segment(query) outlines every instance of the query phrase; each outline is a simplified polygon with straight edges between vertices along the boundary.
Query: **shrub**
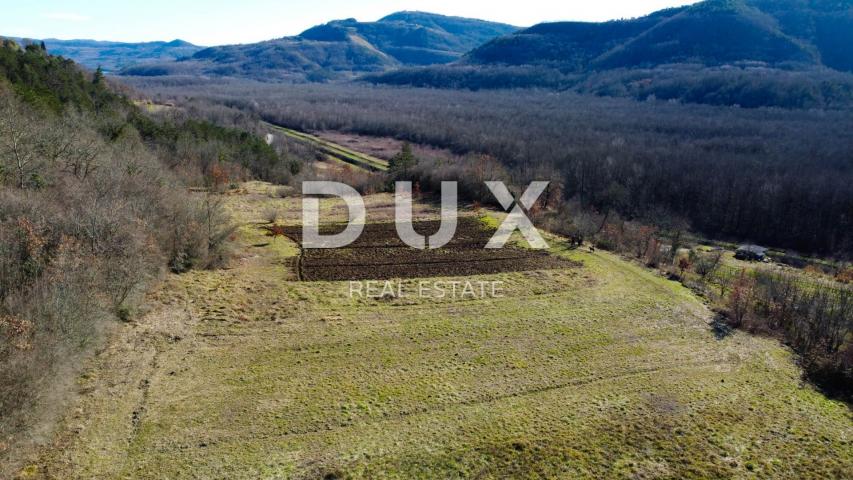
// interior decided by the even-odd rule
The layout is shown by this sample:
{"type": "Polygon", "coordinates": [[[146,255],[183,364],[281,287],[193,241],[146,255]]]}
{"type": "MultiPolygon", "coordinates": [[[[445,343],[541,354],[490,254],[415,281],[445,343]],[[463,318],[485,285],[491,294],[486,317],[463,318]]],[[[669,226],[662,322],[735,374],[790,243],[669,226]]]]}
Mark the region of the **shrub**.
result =
{"type": "Polygon", "coordinates": [[[130,308],[126,306],[122,306],[116,311],[117,318],[121,321],[126,323],[131,321],[132,316],[132,312],[130,308]]]}
{"type": "Polygon", "coordinates": [[[263,218],[267,223],[272,224],[276,224],[281,217],[281,214],[279,209],[275,207],[270,207],[265,210],[263,214],[263,218]]]}

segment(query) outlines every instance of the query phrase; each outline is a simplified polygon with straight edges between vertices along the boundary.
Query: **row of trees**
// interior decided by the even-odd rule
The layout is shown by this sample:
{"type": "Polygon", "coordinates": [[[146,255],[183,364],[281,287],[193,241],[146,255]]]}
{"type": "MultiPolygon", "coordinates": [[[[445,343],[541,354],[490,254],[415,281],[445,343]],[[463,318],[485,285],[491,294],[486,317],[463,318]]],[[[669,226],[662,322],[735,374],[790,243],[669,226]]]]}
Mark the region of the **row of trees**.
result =
{"type": "Polygon", "coordinates": [[[724,298],[732,326],[760,333],[779,334],[801,357],[803,367],[810,378],[830,392],[853,398],[853,294],[853,290],[828,282],[805,279],[801,274],[762,268],[751,272],[742,271],[734,277],[717,276],[717,284],[728,287],[728,295],[724,298]]]}

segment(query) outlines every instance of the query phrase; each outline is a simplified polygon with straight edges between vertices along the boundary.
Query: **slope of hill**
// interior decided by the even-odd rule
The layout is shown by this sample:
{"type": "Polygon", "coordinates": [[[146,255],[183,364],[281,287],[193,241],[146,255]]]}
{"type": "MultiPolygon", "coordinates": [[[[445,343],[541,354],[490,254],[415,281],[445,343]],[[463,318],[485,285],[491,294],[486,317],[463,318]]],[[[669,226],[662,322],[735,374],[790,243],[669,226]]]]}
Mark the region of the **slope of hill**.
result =
{"type": "MultiPolygon", "coordinates": [[[[404,298],[370,299],[347,295],[348,282],[298,281],[299,245],[287,239],[270,240],[259,227],[265,210],[299,211],[300,198],[271,198],[272,185],[244,184],[245,192],[223,198],[240,227],[234,244],[242,260],[232,269],[170,276],[149,296],[148,315],[123,327],[80,381],[81,398],[64,421],[54,444],[28,468],[49,478],[485,478],[842,478],[852,467],[850,408],[801,385],[792,354],[773,340],[737,333],[717,339],[711,329],[713,314],[689,290],[607,253],[588,253],[555,247],[552,253],[584,266],[457,278],[471,281],[502,282],[500,298],[436,298],[411,292],[404,298]]],[[[385,220],[393,218],[392,196],[366,196],[367,210],[385,220]]],[[[343,222],[346,214],[337,200],[323,199],[323,210],[343,222]]],[[[378,279],[390,268],[376,265],[378,279]]]]}
{"type": "Polygon", "coordinates": [[[749,4],[771,15],[778,23],[778,28],[786,34],[803,39],[816,48],[824,65],[837,70],[846,71],[853,71],[853,56],[850,52],[850,45],[853,45],[853,1],[849,0],[749,0],[749,4]]]}
{"type": "MultiPolygon", "coordinates": [[[[759,62],[769,65],[795,64],[804,65],[823,65],[824,51],[832,66],[845,70],[845,61],[838,61],[839,49],[844,37],[831,35],[815,23],[832,17],[839,26],[844,23],[846,17],[834,15],[835,11],[828,9],[829,2],[816,2],[821,8],[795,0],[777,2],[730,0],[709,0],[692,6],[666,10],[638,19],[598,23],[556,23],[539,25],[510,36],[495,40],[471,52],[464,63],[479,65],[510,64],[552,64],[568,70],[603,69],[623,67],[646,67],[677,63],[697,63],[705,65],[720,65],[738,62],[759,62]]],[[[840,5],[851,2],[833,2],[840,12],[840,5]]]]}
{"type": "Polygon", "coordinates": [[[105,82],[95,82],[71,60],[50,55],[42,49],[41,45],[33,44],[22,46],[12,40],[0,39],[0,88],[7,82],[20,99],[31,105],[59,113],[68,105],[87,110],[93,110],[96,106],[117,101],[118,97],[105,87],[105,82]]]}
{"type": "Polygon", "coordinates": [[[246,130],[219,126],[192,112],[150,116],[101,75],[86,72],[69,59],[51,55],[39,44],[22,45],[0,38],[0,478],[15,478],[16,464],[25,460],[32,445],[46,439],[56,414],[72,399],[77,371],[118,319],[128,320],[145,285],[167,268],[177,271],[213,265],[223,259],[220,248],[229,234],[217,218],[219,208],[187,192],[187,186],[210,185],[209,179],[251,170],[262,176],[290,168],[272,145],[246,130]]]}
{"type": "Polygon", "coordinates": [[[779,30],[773,17],[738,1],[721,0],[701,3],[669,17],[661,19],[651,28],[595,59],[592,66],[596,68],[608,68],[650,66],[677,63],[697,63],[705,65],[722,65],[737,62],[758,62],[769,65],[779,65],[792,62],[808,65],[815,65],[820,63],[818,54],[803,40],[788,36],[779,30]]]}
{"type": "Polygon", "coordinates": [[[709,0],[689,6],[663,10],[640,18],[599,23],[565,22],[541,24],[488,42],[452,65],[402,69],[365,78],[375,83],[478,89],[483,88],[547,87],[608,95],[628,95],[643,99],[650,97],[707,103],[756,106],[769,105],[791,107],[850,104],[853,67],[853,57],[848,46],[853,43],[853,0],[709,0]]]}
{"type": "Polygon", "coordinates": [[[133,43],[87,40],[69,40],[45,39],[43,42],[51,54],[68,58],[91,70],[101,67],[107,73],[118,71],[129,66],[154,62],[170,61],[190,56],[204,48],[182,40],[133,43]]]}
{"type": "Polygon", "coordinates": [[[457,60],[473,48],[492,38],[515,31],[515,27],[491,22],[417,12],[400,12],[374,22],[359,22],[353,19],[335,21],[308,29],[300,35],[251,44],[214,47],[199,51],[189,59],[128,68],[122,72],[127,75],[156,76],[174,74],[199,74],[215,76],[233,76],[280,80],[300,79],[317,80],[350,76],[354,73],[382,72],[398,66],[443,64],[457,60]]]}
{"type": "MultiPolygon", "coordinates": [[[[327,76],[335,76],[343,72],[377,72],[396,66],[398,62],[386,54],[378,50],[356,34],[346,33],[346,39],[339,41],[316,41],[295,37],[286,38],[245,45],[235,45],[209,48],[199,52],[187,61],[179,61],[175,65],[187,68],[196,68],[206,75],[280,79],[297,78],[302,75],[312,75],[310,79],[321,79],[327,76]]],[[[125,73],[140,74],[142,67],[127,69],[125,73]]]]}
{"type": "Polygon", "coordinates": [[[574,22],[543,23],[517,33],[495,39],[474,50],[465,58],[464,63],[474,65],[502,64],[507,65],[532,65],[541,64],[554,65],[575,70],[585,68],[597,57],[622,44],[658,23],[663,18],[668,18],[677,12],[665,11],[659,14],[635,20],[600,23],[574,22]]]}
{"type": "Polygon", "coordinates": [[[450,17],[420,12],[399,12],[383,18],[376,22],[362,23],[352,19],[332,22],[308,30],[300,34],[300,38],[323,41],[345,41],[348,35],[357,34],[404,65],[425,65],[450,62],[459,58],[469,51],[494,38],[513,32],[518,29],[512,26],[473,19],[450,17]]]}

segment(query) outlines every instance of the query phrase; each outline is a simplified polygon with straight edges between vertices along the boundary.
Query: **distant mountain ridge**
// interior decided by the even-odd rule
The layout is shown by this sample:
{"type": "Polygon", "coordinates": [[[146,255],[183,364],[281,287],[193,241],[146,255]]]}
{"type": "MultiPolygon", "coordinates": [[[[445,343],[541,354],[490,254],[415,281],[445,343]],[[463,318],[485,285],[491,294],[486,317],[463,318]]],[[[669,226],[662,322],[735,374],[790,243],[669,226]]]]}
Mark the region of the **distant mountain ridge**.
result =
{"type": "Polygon", "coordinates": [[[133,65],[157,62],[171,61],[190,56],[204,48],[179,39],[167,42],[161,41],[132,43],[90,40],[86,39],[64,40],[55,39],[33,40],[15,38],[19,43],[34,42],[44,42],[47,49],[51,54],[71,59],[89,69],[94,70],[100,66],[105,72],[112,73],[133,65]]]}
{"type": "Polygon", "coordinates": [[[299,35],[250,44],[213,47],[198,51],[190,59],[126,68],[122,74],[152,76],[179,74],[244,77],[279,80],[299,79],[318,80],[349,77],[359,74],[385,71],[402,66],[417,66],[443,64],[455,61],[474,48],[496,37],[517,31],[518,27],[480,20],[445,16],[421,12],[397,12],[374,22],[360,22],[354,19],[338,20],[310,28],[299,35]]]}
{"type": "Polygon", "coordinates": [[[642,17],[597,23],[585,22],[544,23],[523,29],[493,22],[419,12],[397,12],[374,22],[360,22],[354,19],[336,20],[307,29],[298,35],[249,44],[202,48],[180,42],[142,44],[134,47],[106,42],[60,45],[46,43],[49,51],[69,57],[91,68],[102,64],[106,70],[129,76],[182,76],[207,79],[222,77],[244,78],[273,82],[317,82],[358,79],[378,84],[469,89],[547,88],[600,95],[752,107],[775,106],[790,108],[846,108],[853,100],[853,0],[707,0],[690,5],[662,10],[642,17]],[[119,58],[111,65],[103,59],[119,58]]]}
{"type": "Polygon", "coordinates": [[[749,107],[772,106],[790,108],[846,108],[853,103],[853,8],[853,0],[707,0],[692,5],[662,10],[643,17],[598,23],[578,22],[544,23],[491,40],[450,65],[399,68],[394,71],[365,75],[362,79],[373,83],[423,87],[467,89],[544,88],[608,96],[624,96],[644,100],[663,100],[749,107]]]}
{"type": "Polygon", "coordinates": [[[399,62],[404,65],[425,65],[448,62],[456,60],[469,51],[492,39],[519,30],[509,25],[459,17],[450,17],[420,12],[403,11],[389,15],[376,22],[358,22],[353,19],[332,22],[306,30],[298,36],[307,40],[330,41],[345,41],[348,35],[358,35],[399,62]]]}
{"type": "Polygon", "coordinates": [[[514,34],[496,39],[472,51],[462,62],[471,65],[549,65],[568,71],[577,71],[659,66],[667,64],[692,63],[715,66],[739,62],[757,62],[771,66],[790,65],[824,66],[842,71],[853,71],[853,56],[848,48],[853,42],[853,0],[707,0],[693,5],[660,11],[641,18],[600,23],[565,22],[541,24],[514,34]]]}

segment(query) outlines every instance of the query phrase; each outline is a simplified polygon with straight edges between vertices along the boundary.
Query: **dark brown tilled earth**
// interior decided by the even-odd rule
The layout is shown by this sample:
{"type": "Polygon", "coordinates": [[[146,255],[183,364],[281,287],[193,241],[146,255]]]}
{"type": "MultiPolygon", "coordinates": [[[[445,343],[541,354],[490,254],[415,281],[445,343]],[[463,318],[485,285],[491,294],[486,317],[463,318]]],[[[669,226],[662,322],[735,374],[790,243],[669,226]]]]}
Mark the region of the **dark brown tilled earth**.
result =
{"type": "MultiPolygon", "coordinates": [[[[303,280],[310,281],[381,280],[389,279],[468,276],[512,272],[572,268],[580,264],[551,255],[546,252],[510,246],[496,250],[488,250],[484,248],[495,231],[476,218],[464,217],[459,219],[454,239],[446,246],[433,250],[417,250],[406,245],[399,239],[394,223],[367,224],[358,240],[346,248],[334,249],[307,249],[303,251],[301,267],[303,280]]],[[[437,232],[440,222],[436,221],[415,222],[415,231],[427,235],[437,232]]],[[[301,241],[301,228],[293,228],[286,231],[289,236],[297,241],[301,241]]],[[[322,227],[324,235],[342,230],[342,224],[322,227]]]]}

